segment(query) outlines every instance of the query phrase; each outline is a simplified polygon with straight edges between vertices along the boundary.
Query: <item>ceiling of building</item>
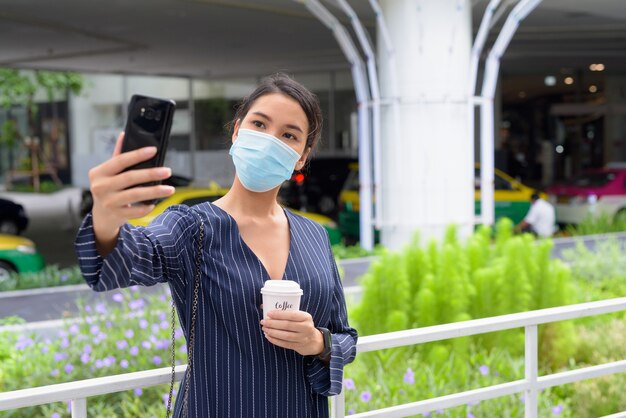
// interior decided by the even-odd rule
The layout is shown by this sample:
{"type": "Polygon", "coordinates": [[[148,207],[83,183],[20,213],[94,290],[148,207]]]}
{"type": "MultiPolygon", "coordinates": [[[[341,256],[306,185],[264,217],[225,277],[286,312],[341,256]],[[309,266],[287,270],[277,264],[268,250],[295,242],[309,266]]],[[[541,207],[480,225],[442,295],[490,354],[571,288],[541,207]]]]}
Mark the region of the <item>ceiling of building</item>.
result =
{"type": "MultiPolygon", "coordinates": [[[[255,76],[281,70],[297,73],[346,68],[348,64],[332,35],[299,1],[289,0],[64,0],[46,1],[0,0],[0,66],[26,68],[69,69],[94,72],[188,76],[211,79],[255,76]]],[[[503,58],[502,70],[504,75],[566,73],[588,68],[591,63],[603,62],[607,72],[626,72],[626,8],[623,0],[544,0],[542,4],[524,21],[503,58]]],[[[375,33],[374,15],[367,0],[349,0],[374,37],[375,33]]],[[[488,0],[473,0],[474,27],[476,31],[488,0]]],[[[349,21],[332,0],[322,2],[348,27],[349,21]]],[[[490,40],[494,40],[502,23],[501,18],[490,33],[490,40]]],[[[509,12],[516,2],[503,0],[509,12]]]]}

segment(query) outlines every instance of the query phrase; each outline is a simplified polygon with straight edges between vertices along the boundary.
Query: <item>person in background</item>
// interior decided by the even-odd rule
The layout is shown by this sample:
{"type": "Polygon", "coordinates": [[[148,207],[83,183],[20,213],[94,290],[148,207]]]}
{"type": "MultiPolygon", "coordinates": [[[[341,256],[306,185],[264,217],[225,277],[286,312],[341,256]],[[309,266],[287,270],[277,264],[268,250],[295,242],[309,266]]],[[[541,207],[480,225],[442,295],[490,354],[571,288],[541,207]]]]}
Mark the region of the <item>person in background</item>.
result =
{"type": "Polygon", "coordinates": [[[531,232],[538,236],[543,238],[547,237],[551,237],[555,230],[555,209],[550,203],[540,197],[541,196],[536,192],[531,195],[531,206],[526,216],[516,227],[516,231],[531,232]]]}

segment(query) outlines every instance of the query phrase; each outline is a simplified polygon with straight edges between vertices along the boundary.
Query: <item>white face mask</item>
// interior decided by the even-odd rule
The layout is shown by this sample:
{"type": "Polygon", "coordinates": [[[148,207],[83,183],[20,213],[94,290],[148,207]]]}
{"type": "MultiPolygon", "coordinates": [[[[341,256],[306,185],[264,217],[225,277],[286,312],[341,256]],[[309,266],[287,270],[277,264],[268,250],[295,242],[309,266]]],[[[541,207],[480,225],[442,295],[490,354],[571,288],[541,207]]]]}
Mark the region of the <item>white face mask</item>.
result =
{"type": "Polygon", "coordinates": [[[248,129],[239,129],[237,138],[231,147],[229,154],[232,156],[238,178],[245,188],[254,192],[265,192],[275,188],[291,177],[297,162],[301,157],[297,152],[277,138],[271,135],[248,129]]]}

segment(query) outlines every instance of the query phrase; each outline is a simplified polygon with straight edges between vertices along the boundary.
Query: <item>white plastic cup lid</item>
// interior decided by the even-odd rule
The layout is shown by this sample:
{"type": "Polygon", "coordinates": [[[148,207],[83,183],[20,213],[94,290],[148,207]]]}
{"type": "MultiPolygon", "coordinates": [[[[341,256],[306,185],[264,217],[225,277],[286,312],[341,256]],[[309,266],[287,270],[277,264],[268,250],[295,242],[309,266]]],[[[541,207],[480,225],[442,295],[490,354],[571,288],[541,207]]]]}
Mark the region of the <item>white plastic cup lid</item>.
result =
{"type": "Polygon", "coordinates": [[[260,290],[262,294],[272,294],[295,295],[302,295],[303,292],[298,283],[294,281],[288,280],[270,280],[265,281],[264,287],[260,290]]]}

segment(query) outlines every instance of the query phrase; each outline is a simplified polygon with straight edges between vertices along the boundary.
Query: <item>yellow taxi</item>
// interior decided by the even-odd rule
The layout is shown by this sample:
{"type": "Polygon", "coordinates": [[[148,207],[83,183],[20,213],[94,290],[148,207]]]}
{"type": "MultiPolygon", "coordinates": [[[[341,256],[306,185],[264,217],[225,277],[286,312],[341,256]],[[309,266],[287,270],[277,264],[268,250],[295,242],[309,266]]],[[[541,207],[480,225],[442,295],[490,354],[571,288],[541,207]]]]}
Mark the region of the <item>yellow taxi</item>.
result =
{"type": "MultiPolygon", "coordinates": [[[[136,226],[146,226],[159,215],[169,206],[180,204],[191,206],[201,203],[214,201],[225,195],[229,189],[221,187],[213,182],[208,188],[190,187],[177,187],[173,195],[158,202],[153,211],[143,217],[129,220],[129,223],[136,226]]],[[[330,241],[332,245],[337,244],[341,242],[341,236],[336,224],[331,218],[315,213],[298,211],[290,208],[289,210],[294,213],[310,219],[324,227],[328,233],[330,241]]]]}
{"type": "Polygon", "coordinates": [[[41,270],[46,266],[43,258],[36,248],[35,244],[30,240],[20,236],[4,234],[0,234],[0,282],[7,280],[12,274],[16,273],[37,272],[41,270]]]}
{"type": "MultiPolygon", "coordinates": [[[[494,196],[495,220],[505,217],[509,218],[516,224],[522,220],[529,211],[531,195],[538,191],[526,185],[496,168],[494,174],[494,196]]],[[[353,242],[358,241],[359,233],[359,182],[358,163],[350,165],[350,173],[339,196],[339,228],[344,237],[353,242]]],[[[480,215],[480,166],[475,163],[475,214],[480,215]]],[[[547,198],[546,193],[540,193],[543,199],[547,198]]]]}

